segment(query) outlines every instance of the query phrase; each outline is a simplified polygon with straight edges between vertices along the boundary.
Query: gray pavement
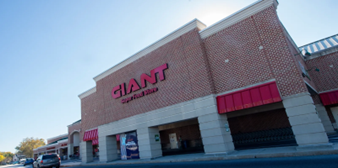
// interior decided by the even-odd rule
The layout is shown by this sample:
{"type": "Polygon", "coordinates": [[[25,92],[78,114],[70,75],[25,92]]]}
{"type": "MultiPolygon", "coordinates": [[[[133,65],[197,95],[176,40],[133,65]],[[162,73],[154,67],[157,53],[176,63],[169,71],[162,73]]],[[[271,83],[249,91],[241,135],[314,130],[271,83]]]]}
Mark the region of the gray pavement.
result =
{"type": "Polygon", "coordinates": [[[270,167],[277,168],[316,168],[320,167],[331,168],[338,168],[338,155],[320,155],[318,156],[307,156],[293,157],[271,158],[265,158],[245,159],[210,161],[183,162],[178,162],[156,163],[135,164],[121,165],[97,165],[75,166],[71,166],[74,168],[86,167],[87,168],[106,168],[110,167],[119,168],[126,167],[149,168],[173,168],[171,167],[180,168],[202,168],[206,167],[219,168],[241,168],[245,167],[256,168],[272,168],[270,167]]]}
{"type": "Polygon", "coordinates": [[[81,163],[81,160],[77,160],[63,161],[61,165],[62,167],[85,166],[93,166],[116,165],[144,164],[161,163],[186,162],[212,161],[244,159],[263,158],[291,157],[298,156],[306,156],[329,155],[334,155],[338,154],[338,134],[329,137],[331,141],[329,142],[333,144],[333,148],[313,147],[312,148],[298,149],[297,146],[278,147],[268,148],[252,149],[242,150],[238,150],[231,153],[226,154],[222,153],[209,155],[202,153],[191,154],[177,155],[166,156],[153,159],[148,159],[126,160],[119,160],[108,162],[101,162],[98,160],[88,163],[81,163]]]}

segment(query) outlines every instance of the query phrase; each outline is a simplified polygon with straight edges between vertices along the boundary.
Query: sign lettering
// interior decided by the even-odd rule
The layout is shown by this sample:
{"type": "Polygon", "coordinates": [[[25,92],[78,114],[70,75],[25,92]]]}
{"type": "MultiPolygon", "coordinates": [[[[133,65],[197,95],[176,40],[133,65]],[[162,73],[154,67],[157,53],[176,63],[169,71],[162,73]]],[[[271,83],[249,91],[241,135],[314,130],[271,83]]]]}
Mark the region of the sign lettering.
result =
{"type": "MultiPolygon", "coordinates": [[[[130,79],[130,80],[127,86],[125,82],[117,86],[113,87],[111,94],[114,99],[116,99],[141,89],[147,87],[147,82],[153,84],[157,83],[157,79],[156,74],[158,74],[160,81],[161,81],[165,80],[165,76],[164,71],[169,68],[167,63],[164,64],[150,71],[150,76],[145,73],[141,74],[140,79],[141,83],[141,87],[138,83],[134,78],[130,79]]],[[[121,100],[122,103],[126,103],[132,100],[154,92],[158,91],[158,88],[153,88],[140,92],[142,93],[136,94],[132,96],[121,100]]]]}

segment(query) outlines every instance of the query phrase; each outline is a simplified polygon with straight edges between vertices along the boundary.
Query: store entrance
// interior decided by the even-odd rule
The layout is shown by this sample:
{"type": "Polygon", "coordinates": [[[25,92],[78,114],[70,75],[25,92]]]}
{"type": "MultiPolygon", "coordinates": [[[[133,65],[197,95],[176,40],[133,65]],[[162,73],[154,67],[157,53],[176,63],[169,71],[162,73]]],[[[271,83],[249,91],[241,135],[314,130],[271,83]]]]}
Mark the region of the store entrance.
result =
{"type": "Polygon", "coordinates": [[[287,116],[284,108],[282,109],[272,110],[263,112],[259,112],[254,114],[250,114],[234,117],[228,117],[228,120],[234,144],[236,150],[244,149],[259,148],[273,147],[286,146],[296,146],[297,144],[287,116]]]}
{"type": "Polygon", "coordinates": [[[79,151],[79,146],[75,146],[73,149],[74,153],[72,157],[73,158],[75,159],[79,159],[80,152],[79,151]]]}
{"type": "Polygon", "coordinates": [[[204,152],[204,150],[200,132],[198,120],[196,119],[190,119],[192,120],[187,120],[168,124],[159,126],[158,127],[160,135],[162,150],[162,154],[163,156],[170,155],[185,154],[192,153],[199,153],[204,152]]]}
{"type": "Polygon", "coordinates": [[[99,160],[99,145],[97,144],[92,146],[93,150],[92,148],[93,153],[92,151],[93,155],[93,160],[99,160]]]}
{"type": "Polygon", "coordinates": [[[67,155],[68,153],[68,149],[66,148],[61,148],[60,151],[60,159],[63,160],[67,160],[68,159],[67,155]]]}

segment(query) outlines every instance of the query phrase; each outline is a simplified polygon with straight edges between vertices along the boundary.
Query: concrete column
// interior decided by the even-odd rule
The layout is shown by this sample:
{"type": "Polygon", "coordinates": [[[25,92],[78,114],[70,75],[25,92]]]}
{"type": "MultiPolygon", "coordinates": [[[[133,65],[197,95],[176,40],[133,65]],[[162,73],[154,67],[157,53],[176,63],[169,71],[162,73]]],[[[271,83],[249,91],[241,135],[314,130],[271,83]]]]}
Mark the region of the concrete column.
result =
{"type": "Polygon", "coordinates": [[[205,153],[208,154],[226,153],[230,153],[234,151],[234,147],[233,140],[231,134],[230,129],[228,126],[227,116],[225,114],[221,115],[217,113],[217,107],[215,106],[216,107],[212,110],[215,112],[200,116],[199,115],[198,119],[205,153]]]}
{"type": "Polygon", "coordinates": [[[69,156],[70,155],[74,155],[73,150],[73,144],[72,143],[67,145],[68,149],[67,151],[68,155],[67,158],[70,159],[69,156]]]}
{"type": "Polygon", "coordinates": [[[93,156],[92,141],[82,141],[84,142],[80,142],[80,146],[81,150],[80,149],[82,163],[88,163],[93,161],[93,156]]]}
{"type": "Polygon", "coordinates": [[[107,162],[120,159],[119,158],[119,156],[117,152],[117,145],[116,136],[115,135],[111,136],[105,136],[99,137],[99,141],[100,155],[100,161],[103,162],[107,162]]]}
{"type": "MultiPolygon", "coordinates": [[[[330,146],[328,142],[328,138],[322,123],[316,112],[316,108],[315,107],[312,99],[309,93],[303,93],[295,95],[286,97],[283,98],[283,104],[286,110],[287,116],[289,117],[289,121],[292,127],[293,132],[295,136],[296,141],[299,146],[298,149],[304,149],[308,147],[321,147],[330,146]]],[[[331,145],[332,148],[332,143],[331,145]]]]}
{"type": "Polygon", "coordinates": [[[155,139],[155,135],[156,135],[160,136],[158,127],[146,128],[148,127],[144,128],[137,129],[137,133],[138,143],[139,147],[140,159],[148,159],[152,158],[161,157],[162,155],[161,142],[160,140],[156,141],[155,139]]]}
{"type": "Polygon", "coordinates": [[[320,118],[325,130],[327,134],[335,133],[333,126],[330,120],[326,110],[324,106],[321,104],[316,104],[315,106],[318,113],[319,118],[320,118]]]}

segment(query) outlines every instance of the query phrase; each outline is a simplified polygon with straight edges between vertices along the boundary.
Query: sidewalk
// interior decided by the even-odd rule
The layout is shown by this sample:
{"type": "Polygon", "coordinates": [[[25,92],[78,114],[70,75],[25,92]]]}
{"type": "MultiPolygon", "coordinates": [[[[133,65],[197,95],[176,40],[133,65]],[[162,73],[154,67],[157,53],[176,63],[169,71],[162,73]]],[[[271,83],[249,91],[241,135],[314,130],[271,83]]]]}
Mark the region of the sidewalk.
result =
{"type": "Polygon", "coordinates": [[[79,166],[79,165],[83,166],[106,165],[118,165],[129,164],[152,163],[178,162],[201,161],[224,160],[236,159],[259,158],[284,157],[302,156],[319,155],[323,155],[338,154],[338,143],[334,141],[333,145],[333,149],[318,148],[314,148],[301,150],[297,150],[297,146],[281,147],[270,148],[252,149],[235,151],[231,153],[227,154],[217,154],[207,155],[203,153],[192,154],[178,155],[166,156],[158,158],[152,159],[125,160],[119,160],[108,162],[102,162],[96,161],[84,164],[79,160],[72,162],[62,162],[61,167],[79,166]]]}
{"type": "Polygon", "coordinates": [[[61,163],[61,167],[66,167],[77,166],[81,165],[81,159],[76,159],[72,160],[62,160],[61,163]]]}

